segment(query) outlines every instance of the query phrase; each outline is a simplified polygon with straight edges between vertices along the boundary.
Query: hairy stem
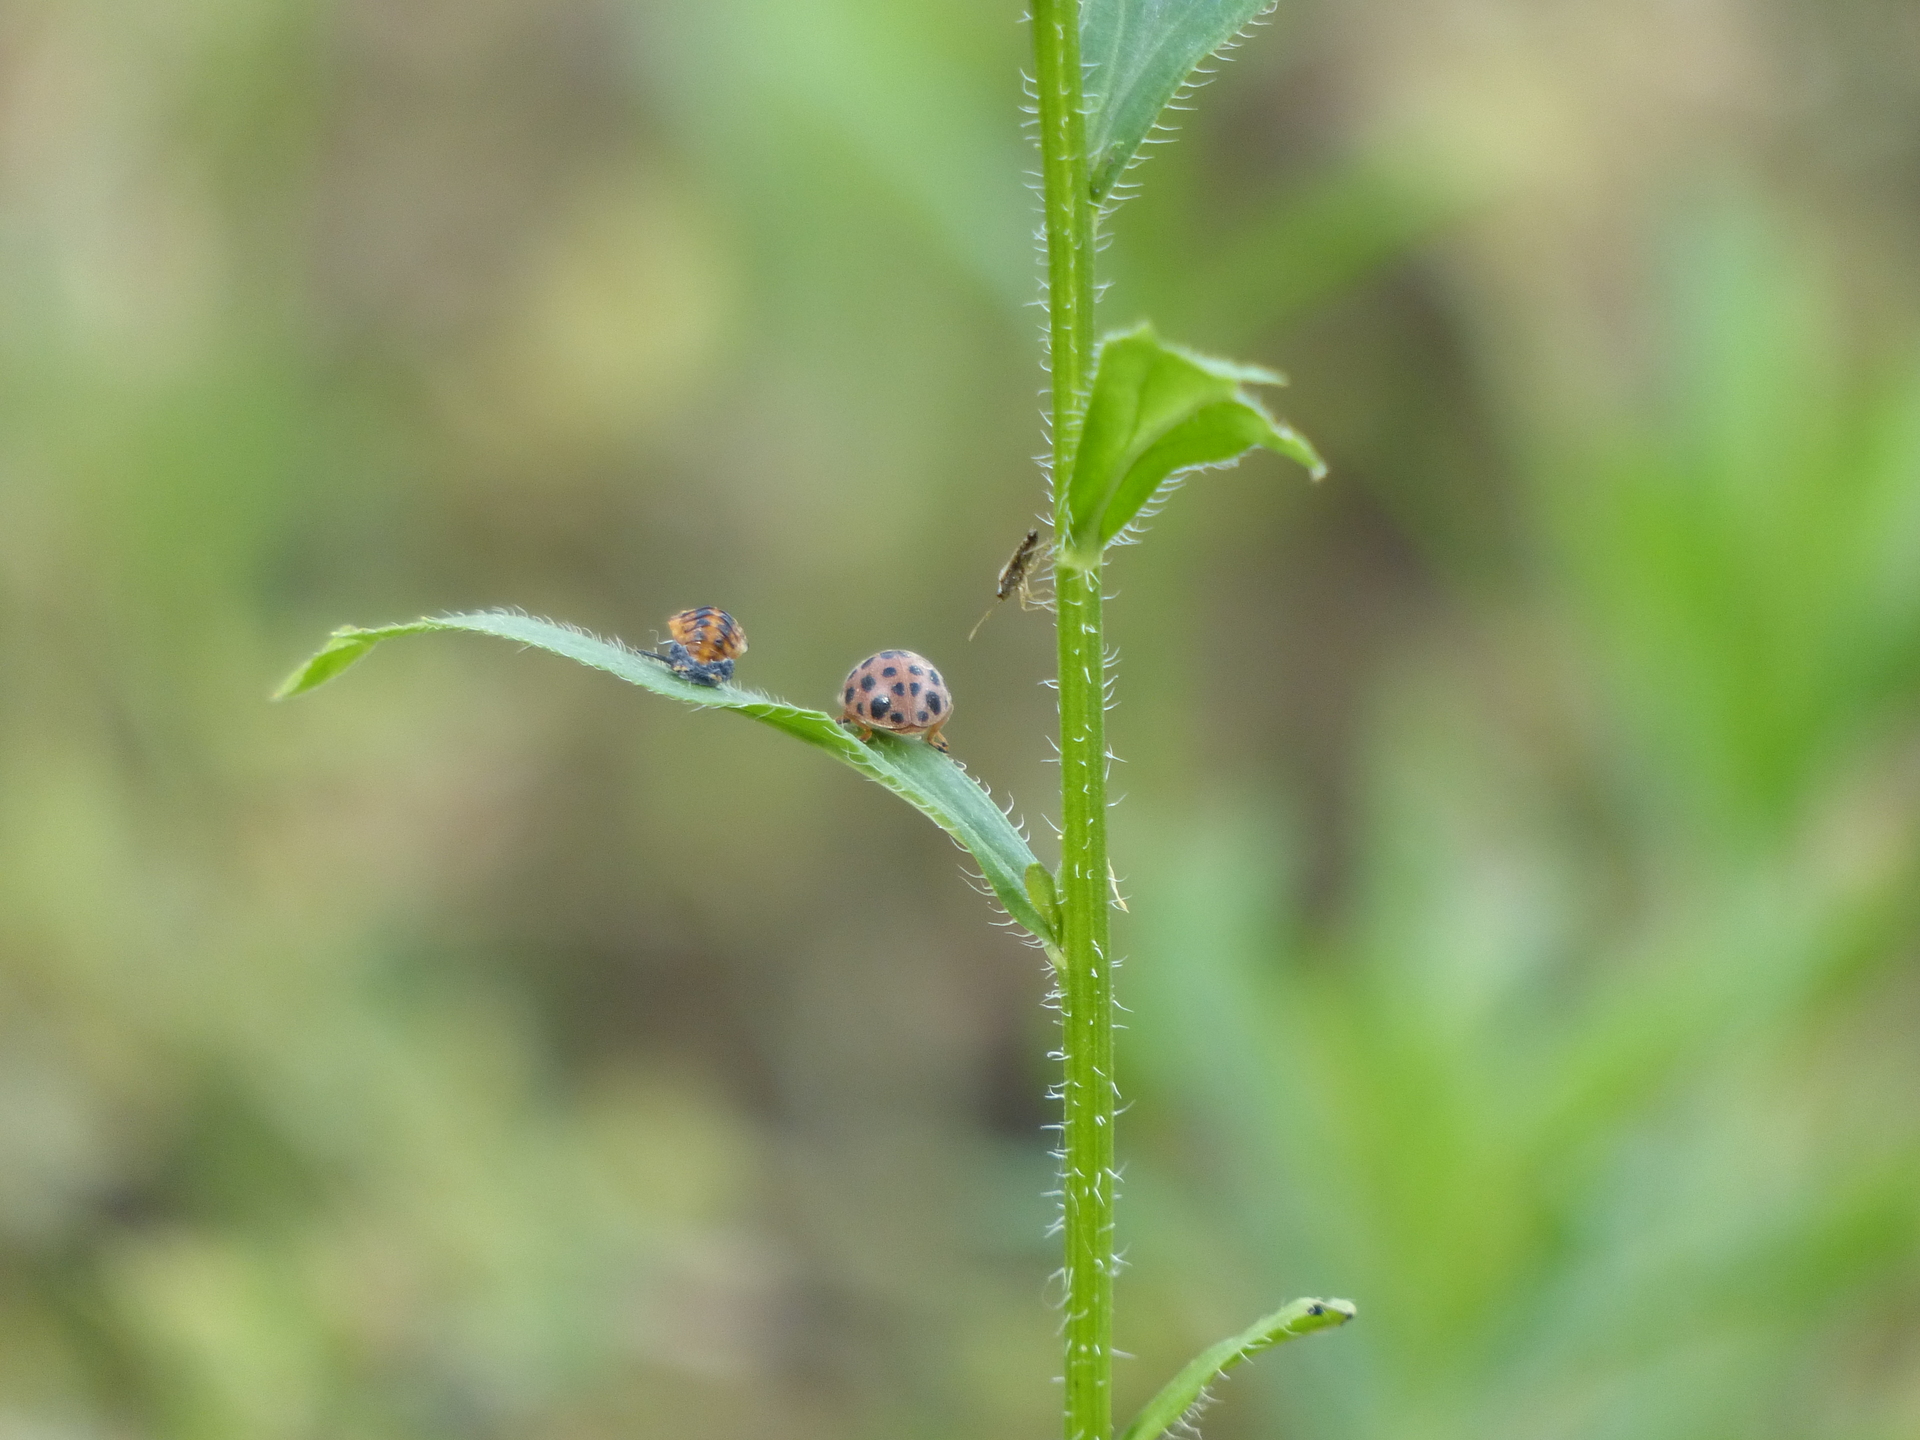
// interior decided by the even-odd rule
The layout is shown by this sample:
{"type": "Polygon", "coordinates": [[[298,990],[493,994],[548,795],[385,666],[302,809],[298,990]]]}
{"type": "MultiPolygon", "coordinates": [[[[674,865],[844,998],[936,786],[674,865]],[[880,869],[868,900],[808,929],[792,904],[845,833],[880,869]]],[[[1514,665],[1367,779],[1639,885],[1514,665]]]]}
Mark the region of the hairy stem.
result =
{"type": "MultiPolygon", "coordinates": [[[[1060,877],[1060,971],[1063,1018],[1064,1433],[1067,1440],[1109,1440],[1111,1421],[1114,1154],[1113,1009],[1108,937],[1103,650],[1100,571],[1056,565],[1063,840],[1060,877]]],[[[1093,359],[1094,212],[1088,185],[1079,42],[1079,0],[1034,0],[1033,19],[1044,186],[1053,474],[1056,493],[1056,548],[1068,531],[1064,501],[1093,359]]]]}
{"type": "Polygon", "coordinates": [[[1111,1339],[1113,1298],[1114,1130],[1113,1002],[1108,933],[1100,572],[1060,568],[1057,583],[1063,820],[1060,914],[1064,1081],[1063,1192],[1065,1259],[1065,1434],[1068,1440],[1106,1440],[1111,1428],[1111,1339]]]}

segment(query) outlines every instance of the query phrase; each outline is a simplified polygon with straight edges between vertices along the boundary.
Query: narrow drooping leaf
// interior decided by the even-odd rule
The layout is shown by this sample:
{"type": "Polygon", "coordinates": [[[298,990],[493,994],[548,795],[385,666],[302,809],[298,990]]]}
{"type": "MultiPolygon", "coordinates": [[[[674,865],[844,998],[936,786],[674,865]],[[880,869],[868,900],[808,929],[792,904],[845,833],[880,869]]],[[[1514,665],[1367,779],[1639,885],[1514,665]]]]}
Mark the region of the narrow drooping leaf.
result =
{"type": "Polygon", "coordinates": [[[1068,488],[1069,533],[1064,557],[1069,564],[1089,565],[1128,526],[1165,482],[1193,469],[1229,464],[1253,448],[1268,448],[1300,462],[1317,480],[1326,466],[1305,437],[1272,416],[1245,391],[1245,385],[1286,383],[1276,372],[1195,355],[1161,342],[1148,325],[1109,338],[1100,347],[1088,406],[1068,488]]]}
{"type": "Polygon", "coordinates": [[[287,698],[315,688],[349,668],[381,642],[401,636],[448,631],[478,632],[542,649],[614,675],[630,683],[702,708],[732,711],[768,725],[827,752],[896,793],[950,834],[973,856],[996,897],[1011,916],[1051,948],[1054,934],[1028,894],[1028,870],[1039,864],[1022,837],[984,790],[953,760],[921,741],[878,732],[870,742],[859,741],[825,712],[799,707],[730,685],[705,687],[680,679],[660,660],[622,644],[559,623],[510,612],[489,611],[431,618],[371,629],[342,627],[282,685],[274,698],[287,698]]]}
{"type": "Polygon", "coordinates": [[[1214,1344],[1190,1362],[1146,1405],[1121,1436],[1121,1440],[1156,1440],[1201,1401],[1206,1385],[1251,1356],[1286,1341],[1347,1323],[1357,1314],[1352,1302],[1335,1299],[1302,1299],[1258,1321],[1243,1332],[1214,1344]]]}
{"type": "Polygon", "coordinates": [[[1087,0],[1081,12],[1081,58],[1086,67],[1087,139],[1090,186],[1095,201],[1107,196],[1169,103],[1205,58],[1219,50],[1258,15],[1272,8],[1276,0],[1087,0]]]}

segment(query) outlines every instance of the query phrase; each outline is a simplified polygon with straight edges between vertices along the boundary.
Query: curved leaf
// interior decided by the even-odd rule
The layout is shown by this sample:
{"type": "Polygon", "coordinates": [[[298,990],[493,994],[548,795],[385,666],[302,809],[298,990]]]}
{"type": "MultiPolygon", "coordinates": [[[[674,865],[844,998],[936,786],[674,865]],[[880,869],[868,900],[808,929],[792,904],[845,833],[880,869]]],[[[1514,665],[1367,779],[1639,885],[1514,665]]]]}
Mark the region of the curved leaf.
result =
{"type": "Polygon", "coordinates": [[[1251,1356],[1286,1341],[1344,1324],[1355,1317],[1356,1309],[1350,1301],[1335,1299],[1302,1299],[1258,1321],[1243,1332],[1214,1344],[1190,1362],[1150,1401],[1121,1435],[1121,1440],[1155,1440],[1201,1402],[1205,1387],[1217,1376],[1228,1371],[1251,1356]]]}
{"type": "Polygon", "coordinates": [[[681,679],[655,657],[573,627],[512,612],[490,611],[431,618],[371,629],[344,627],[285,681],[273,698],[283,699],[316,688],[356,663],[380,642],[402,636],[443,631],[465,631],[495,636],[550,651],[650,690],[707,709],[730,710],[767,724],[829,753],[896,793],[940,826],[973,855],[994,894],[1008,913],[1052,950],[1053,932],[1028,895],[1028,871],[1039,863],[1003,812],[957,762],[921,741],[878,732],[870,743],[858,740],[825,712],[796,706],[730,685],[703,687],[681,679]]]}
{"type": "Polygon", "coordinates": [[[1190,470],[1231,463],[1252,448],[1267,448],[1295,459],[1317,479],[1325,474],[1325,465],[1305,437],[1272,416],[1243,390],[1247,384],[1285,384],[1277,372],[1196,355],[1161,342],[1148,324],[1108,338],[1101,344],[1082,432],[1068,484],[1069,533],[1065,559],[1086,566],[1134,520],[1164,482],[1190,470]]]}
{"type": "Polygon", "coordinates": [[[1086,0],[1081,18],[1081,55],[1088,72],[1085,85],[1090,186],[1094,200],[1105,199],[1173,97],[1205,58],[1222,48],[1253,19],[1273,7],[1275,0],[1086,0]]]}

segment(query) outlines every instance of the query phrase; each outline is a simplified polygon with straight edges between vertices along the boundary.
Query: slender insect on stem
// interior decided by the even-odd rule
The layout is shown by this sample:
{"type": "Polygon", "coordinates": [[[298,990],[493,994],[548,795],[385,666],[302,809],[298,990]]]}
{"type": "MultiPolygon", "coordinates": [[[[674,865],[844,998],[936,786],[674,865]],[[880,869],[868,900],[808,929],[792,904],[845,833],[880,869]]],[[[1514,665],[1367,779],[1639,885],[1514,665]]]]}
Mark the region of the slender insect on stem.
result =
{"type": "Polygon", "coordinates": [[[1024,610],[1032,607],[1029,583],[1029,570],[1039,545],[1040,533],[1038,529],[1030,529],[1000,572],[996,583],[995,602],[979,619],[967,638],[972,640],[1000,603],[1017,594],[1024,610]]]}

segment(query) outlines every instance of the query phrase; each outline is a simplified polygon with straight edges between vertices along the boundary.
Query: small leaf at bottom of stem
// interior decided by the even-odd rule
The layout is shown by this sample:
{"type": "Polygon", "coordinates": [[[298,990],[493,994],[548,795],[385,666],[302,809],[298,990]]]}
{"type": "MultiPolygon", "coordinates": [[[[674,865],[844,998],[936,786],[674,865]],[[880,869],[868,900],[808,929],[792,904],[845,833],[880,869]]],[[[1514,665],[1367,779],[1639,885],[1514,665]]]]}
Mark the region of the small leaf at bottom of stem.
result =
{"type": "Polygon", "coordinates": [[[1217,1376],[1228,1371],[1251,1356],[1286,1341],[1346,1324],[1357,1312],[1351,1301],[1335,1299],[1302,1299],[1260,1319],[1241,1333],[1216,1343],[1189,1362],[1147,1405],[1121,1435],[1120,1440],[1156,1440],[1201,1401],[1206,1386],[1217,1376]]]}

